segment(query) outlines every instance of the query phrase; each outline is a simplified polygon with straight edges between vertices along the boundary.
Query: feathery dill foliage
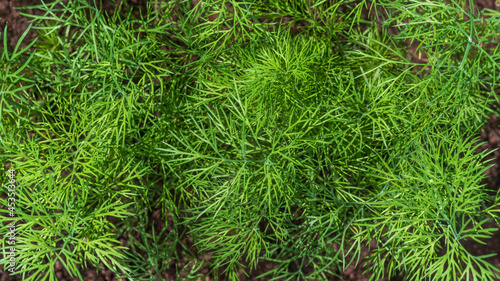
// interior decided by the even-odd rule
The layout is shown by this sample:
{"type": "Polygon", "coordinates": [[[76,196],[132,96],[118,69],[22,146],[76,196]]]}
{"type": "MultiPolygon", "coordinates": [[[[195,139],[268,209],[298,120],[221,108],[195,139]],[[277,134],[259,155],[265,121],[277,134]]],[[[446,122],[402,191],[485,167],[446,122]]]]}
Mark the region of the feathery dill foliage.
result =
{"type": "MultiPolygon", "coordinates": [[[[492,199],[483,185],[486,152],[475,153],[474,137],[494,109],[500,64],[500,12],[475,10],[473,1],[337,1],[230,1],[224,0],[151,2],[138,19],[124,0],[110,17],[92,1],[74,0],[49,2],[25,9],[42,9],[44,16],[27,14],[39,36],[24,49],[20,48],[24,35],[11,53],[7,49],[7,37],[4,31],[0,73],[1,165],[9,161],[17,172],[16,235],[17,272],[26,280],[55,280],[55,263],[59,260],[71,275],[81,277],[79,268],[102,263],[119,276],[133,280],[158,280],[164,271],[187,255],[191,260],[177,274],[187,280],[202,279],[201,266],[209,265],[213,276],[237,281],[240,268],[250,274],[259,261],[273,261],[277,266],[266,274],[274,279],[327,280],[354,262],[359,265],[362,244],[377,241],[368,258],[373,280],[402,273],[409,280],[492,280],[500,271],[486,261],[487,256],[473,256],[461,244],[470,238],[480,243],[494,231],[483,226],[488,221],[498,222],[499,195],[492,199]],[[160,231],[149,223],[152,207],[161,207],[165,222],[169,213],[173,222],[160,231]],[[417,53],[425,58],[421,63],[410,61],[408,43],[418,44],[417,53]],[[182,242],[190,236],[199,252],[207,252],[210,258],[203,260],[182,242]],[[123,234],[131,238],[123,244],[118,240],[123,234]]],[[[9,216],[4,208],[0,233],[5,237],[9,216]]]]}

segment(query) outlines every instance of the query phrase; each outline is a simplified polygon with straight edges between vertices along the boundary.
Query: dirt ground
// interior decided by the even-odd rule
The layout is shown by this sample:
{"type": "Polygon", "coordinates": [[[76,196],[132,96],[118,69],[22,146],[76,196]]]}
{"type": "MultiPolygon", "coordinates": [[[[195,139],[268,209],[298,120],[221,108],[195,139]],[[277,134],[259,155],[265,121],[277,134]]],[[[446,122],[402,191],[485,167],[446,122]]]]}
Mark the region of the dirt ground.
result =
{"type": "MultiPolygon", "coordinates": [[[[8,49],[12,50],[20,37],[29,25],[28,19],[20,14],[14,7],[24,7],[42,3],[38,0],[0,0],[0,28],[3,38],[3,34],[6,23],[8,23],[7,33],[8,43],[8,49]]],[[[480,149],[495,149],[500,147],[500,118],[493,116],[485,127],[480,135],[480,141],[485,143],[480,149]]],[[[469,242],[464,245],[472,254],[481,255],[492,253],[500,254],[500,231],[496,231],[492,239],[487,240],[487,245],[481,246],[480,244],[469,242]]],[[[500,183],[500,149],[493,153],[494,159],[492,163],[496,165],[486,172],[490,177],[487,180],[488,187],[496,192],[500,183]]],[[[104,281],[119,280],[108,270],[102,269],[97,272],[95,268],[88,268],[80,271],[85,280],[94,281],[104,281]]],[[[369,279],[370,273],[363,274],[364,269],[359,267],[350,266],[342,275],[342,279],[333,278],[330,280],[363,281],[369,279]]],[[[261,262],[251,276],[247,277],[241,274],[241,280],[257,280],[256,277],[276,266],[270,263],[261,262]]],[[[475,5],[481,10],[485,8],[500,10],[499,4],[497,0],[474,0],[475,5]]],[[[58,280],[64,281],[75,280],[79,280],[76,278],[71,278],[64,269],[61,263],[56,263],[56,269],[58,280]]],[[[152,215],[152,220],[158,228],[166,225],[161,217],[160,210],[153,210],[152,215]]],[[[0,281],[17,280],[23,280],[19,275],[14,276],[10,276],[5,272],[0,269],[0,281]]],[[[164,273],[163,280],[176,280],[175,275],[175,269],[172,265],[172,271],[164,273]]],[[[134,9],[139,9],[145,6],[146,0],[131,0],[130,2],[134,5],[134,9]]],[[[111,12],[117,4],[110,1],[104,1],[104,10],[111,12]]],[[[490,257],[489,261],[498,268],[500,268],[500,256],[490,257]]],[[[34,32],[30,32],[24,42],[29,42],[37,36],[34,32]]],[[[37,11],[29,9],[22,11],[26,13],[37,13],[37,11]]],[[[186,238],[185,243],[194,249],[190,240],[186,238]]],[[[395,281],[399,280],[403,280],[402,275],[391,279],[395,281]]],[[[212,276],[205,281],[214,280],[212,276]]],[[[498,227],[490,223],[489,227],[498,227]]],[[[2,43],[0,49],[4,48],[2,43]]]]}

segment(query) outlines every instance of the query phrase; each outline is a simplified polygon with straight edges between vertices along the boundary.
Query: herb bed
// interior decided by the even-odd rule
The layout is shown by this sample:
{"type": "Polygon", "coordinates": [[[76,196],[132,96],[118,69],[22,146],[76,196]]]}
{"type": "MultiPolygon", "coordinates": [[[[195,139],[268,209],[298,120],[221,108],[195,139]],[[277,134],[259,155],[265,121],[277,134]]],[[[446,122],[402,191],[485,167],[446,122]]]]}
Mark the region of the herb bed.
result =
{"type": "Polygon", "coordinates": [[[487,151],[474,153],[478,146],[472,142],[490,114],[497,114],[498,47],[486,48],[488,44],[498,44],[498,12],[482,11],[477,17],[467,10],[473,1],[453,1],[449,3],[374,1],[367,7],[380,23],[362,18],[364,0],[353,6],[347,1],[328,3],[321,1],[238,2],[226,1],[151,3],[141,20],[117,8],[111,18],[86,1],[53,2],[38,7],[46,16],[31,15],[39,40],[27,48],[8,51],[5,42],[1,60],[8,67],[1,69],[2,161],[16,168],[21,184],[17,201],[19,270],[25,271],[24,280],[55,279],[55,266],[62,263],[67,272],[82,279],[79,267],[102,266],[129,280],[156,280],[171,262],[180,261],[179,253],[192,259],[177,275],[196,280],[207,274],[231,280],[239,279],[242,269],[250,272],[262,261],[276,262],[277,266],[263,274],[274,279],[331,279],[359,258],[363,243],[377,240],[368,258],[373,280],[404,273],[406,279],[461,280],[465,274],[491,281],[499,271],[486,261],[487,256],[474,256],[460,243],[492,237],[492,229],[483,227],[488,222],[498,223],[498,196],[489,196],[483,185],[487,151]],[[151,208],[160,207],[164,218],[170,215],[174,225],[165,226],[159,236],[145,228],[151,208]],[[407,58],[406,40],[418,40],[429,62],[416,64],[407,58]],[[192,240],[197,252],[211,255],[203,260],[182,243],[186,237],[192,240]],[[310,25],[293,33],[289,25],[306,20],[310,25]],[[289,23],[264,20],[289,17],[289,23]],[[124,244],[117,239],[125,234],[132,238],[124,244]],[[113,221],[121,220],[115,234],[113,221]],[[211,273],[203,272],[203,265],[210,267],[211,273]],[[40,227],[31,226],[35,218],[40,227]]]}

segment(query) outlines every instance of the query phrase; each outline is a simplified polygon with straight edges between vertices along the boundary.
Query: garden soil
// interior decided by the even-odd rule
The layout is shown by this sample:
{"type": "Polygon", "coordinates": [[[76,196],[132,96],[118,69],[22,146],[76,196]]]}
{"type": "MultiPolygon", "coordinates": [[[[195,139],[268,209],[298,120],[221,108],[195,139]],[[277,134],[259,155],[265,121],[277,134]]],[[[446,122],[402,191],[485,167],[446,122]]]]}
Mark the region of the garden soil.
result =
{"type": "MultiPolygon", "coordinates": [[[[40,4],[40,0],[0,0],[0,29],[2,33],[2,39],[4,29],[7,23],[8,50],[12,51],[17,42],[29,25],[28,19],[20,14],[14,7],[25,7],[40,4]]],[[[500,148],[500,118],[492,116],[479,137],[479,142],[485,142],[478,150],[488,149],[492,150],[500,148]]],[[[464,245],[473,255],[484,255],[493,253],[500,254],[500,231],[496,231],[492,239],[487,240],[487,245],[482,245],[472,241],[465,241],[464,245]]],[[[486,171],[488,177],[485,183],[495,194],[500,184],[500,149],[492,153],[492,162],[495,166],[486,171]]],[[[92,268],[82,269],[81,273],[85,281],[119,281],[110,270],[92,268]]],[[[342,273],[340,278],[331,276],[331,280],[362,281],[369,280],[370,272],[364,273],[365,269],[360,266],[355,268],[352,264],[342,273]]],[[[274,268],[277,264],[266,262],[261,262],[249,277],[245,276],[241,271],[240,280],[257,280],[256,277],[274,268]]],[[[150,228],[153,221],[158,232],[166,225],[159,209],[153,209],[151,214],[150,228]]],[[[488,8],[500,11],[498,0],[473,0],[478,9],[488,8]]],[[[71,278],[59,261],[55,266],[56,274],[59,281],[80,280],[77,278],[71,278]]],[[[177,280],[175,265],[172,261],[169,271],[163,273],[162,280],[177,280]]],[[[129,0],[136,14],[146,7],[147,0],[129,0]]],[[[21,275],[11,276],[0,267],[0,281],[22,280],[21,275]]],[[[114,8],[118,5],[118,1],[114,2],[104,0],[102,9],[112,15],[114,8]]],[[[29,32],[21,46],[25,45],[36,38],[36,32],[29,32]]],[[[494,266],[500,269],[500,255],[488,259],[494,266]]],[[[191,238],[185,238],[183,242],[195,252],[191,238]]],[[[38,10],[28,9],[21,12],[33,14],[39,14],[38,10]]],[[[381,280],[403,280],[403,276],[397,276],[390,279],[386,278],[381,280]]],[[[187,263],[177,261],[177,266],[181,268],[187,263]]],[[[214,276],[209,276],[204,280],[208,281],[215,280],[214,276]]],[[[368,254],[368,247],[364,247],[363,254],[368,254]]],[[[127,240],[127,236],[119,238],[123,242],[127,240]]],[[[201,272],[208,272],[210,268],[203,268],[201,272]]],[[[500,227],[492,223],[488,227],[500,227]]],[[[269,277],[258,279],[260,280],[269,280],[269,277]]],[[[167,218],[169,225],[173,222],[167,218]]],[[[198,254],[199,259],[204,255],[198,254]]],[[[4,47],[2,43],[0,50],[4,47]]]]}

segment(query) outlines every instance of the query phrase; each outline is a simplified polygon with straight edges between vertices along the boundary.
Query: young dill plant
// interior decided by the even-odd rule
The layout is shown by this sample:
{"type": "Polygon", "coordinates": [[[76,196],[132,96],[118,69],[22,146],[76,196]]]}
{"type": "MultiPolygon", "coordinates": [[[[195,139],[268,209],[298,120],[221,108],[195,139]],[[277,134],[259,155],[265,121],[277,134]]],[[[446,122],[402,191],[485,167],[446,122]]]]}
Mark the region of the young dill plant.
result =
{"type": "MultiPolygon", "coordinates": [[[[200,61],[200,68],[191,76],[197,80],[183,111],[186,118],[172,134],[176,140],[163,143],[162,151],[167,166],[178,175],[177,188],[190,198],[184,223],[189,226],[200,250],[210,253],[214,268],[222,268],[230,280],[237,280],[237,269],[247,264],[250,272],[260,259],[278,262],[278,267],[266,273],[274,278],[326,279],[359,259],[362,244],[377,238],[377,246],[369,257],[373,279],[402,274],[412,280],[460,280],[465,277],[492,279],[500,272],[482,257],[476,257],[461,247],[461,240],[491,237],[492,229],[480,227],[489,219],[499,220],[495,210],[499,200],[491,201],[482,183],[486,152],[474,154],[473,138],[493,110],[491,105],[497,98],[491,94],[497,85],[498,51],[484,49],[475,41],[488,43],[496,31],[472,20],[475,16],[464,8],[465,2],[437,5],[424,1],[407,6],[385,1],[373,1],[370,12],[383,18],[382,26],[360,19],[360,12],[366,1],[353,8],[334,6],[329,15],[327,6],[315,3],[325,21],[342,18],[345,24],[320,24],[316,14],[310,14],[297,2],[289,1],[287,8],[267,4],[255,5],[256,18],[292,17],[292,21],[307,20],[310,24],[306,30],[292,35],[289,28],[280,26],[259,38],[249,37],[247,42],[222,42],[213,59],[200,61]],[[430,58],[427,64],[411,62],[407,56],[408,48],[403,44],[406,39],[419,39],[419,50],[430,58]],[[453,27],[448,25],[452,12],[468,15],[453,27]],[[398,33],[390,36],[387,23],[397,22],[398,33]],[[489,70],[481,74],[477,73],[478,64],[489,70]],[[363,31],[353,27],[361,22],[365,25],[363,31]],[[420,21],[428,25],[425,29],[416,26],[420,21]],[[449,250],[445,256],[438,254],[442,248],[449,250]],[[436,22],[424,21],[425,17],[432,17],[436,22]]],[[[482,21],[487,25],[495,25],[496,15],[482,21]]],[[[262,22],[256,22],[256,29],[262,27],[262,22]]]]}

